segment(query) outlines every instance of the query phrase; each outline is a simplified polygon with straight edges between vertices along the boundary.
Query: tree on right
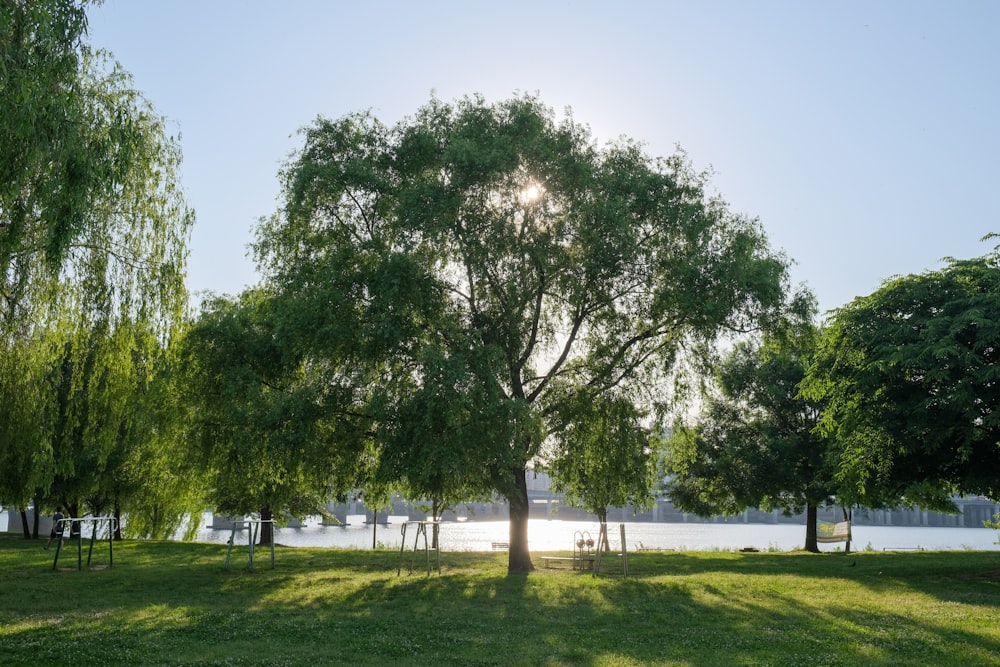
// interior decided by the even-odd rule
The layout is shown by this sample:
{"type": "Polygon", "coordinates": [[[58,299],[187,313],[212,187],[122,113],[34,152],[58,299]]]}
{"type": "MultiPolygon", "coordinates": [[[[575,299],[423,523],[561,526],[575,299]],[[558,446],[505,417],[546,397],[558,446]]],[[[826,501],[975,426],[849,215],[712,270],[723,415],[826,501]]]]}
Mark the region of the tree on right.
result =
{"type": "Polygon", "coordinates": [[[805,394],[826,404],[819,428],[839,443],[837,467],[841,486],[866,506],[883,506],[897,499],[931,509],[954,510],[953,493],[997,496],[1000,491],[1000,293],[1000,255],[995,251],[985,256],[966,260],[950,260],[943,269],[892,279],[875,292],[834,311],[818,347],[816,357],[803,386],[805,394]]]}
{"type": "Polygon", "coordinates": [[[665,457],[666,493],[677,508],[702,516],[739,513],[748,508],[778,509],[788,514],[807,512],[805,549],[817,553],[817,510],[822,505],[845,501],[838,497],[830,441],[816,431],[822,408],[821,402],[802,398],[799,389],[814,354],[818,334],[811,299],[799,301],[797,312],[790,312],[781,325],[762,335],[738,342],[716,366],[713,382],[707,384],[699,413],[691,420],[673,427],[665,457]]]}

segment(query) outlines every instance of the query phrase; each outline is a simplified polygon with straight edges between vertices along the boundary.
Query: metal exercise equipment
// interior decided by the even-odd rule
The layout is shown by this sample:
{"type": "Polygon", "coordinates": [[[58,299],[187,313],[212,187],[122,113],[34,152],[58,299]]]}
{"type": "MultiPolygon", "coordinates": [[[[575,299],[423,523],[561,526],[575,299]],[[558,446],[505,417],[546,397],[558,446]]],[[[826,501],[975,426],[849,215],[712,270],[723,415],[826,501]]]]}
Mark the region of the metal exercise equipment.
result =
{"type": "Polygon", "coordinates": [[[83,523],[90,523],[91,529],[87,561],[87,566],[90,567],[95,542],[101,527],[106,527],[109,552],[108,568],[113,567],[113,543],[114,533],[118,525],[118,520],[113,516],[99,516],[97,517],[65,518],[57,522],[56,529],[58,536],[57,545],[55,551],[52,569],[56,571],[64,540],[67,538],[67,527],[69,531],[68,535],[71,540],[75,536],[78,549],[78,570],[82,570],[83,566],[82,554],[83,534],[83,523]]]}

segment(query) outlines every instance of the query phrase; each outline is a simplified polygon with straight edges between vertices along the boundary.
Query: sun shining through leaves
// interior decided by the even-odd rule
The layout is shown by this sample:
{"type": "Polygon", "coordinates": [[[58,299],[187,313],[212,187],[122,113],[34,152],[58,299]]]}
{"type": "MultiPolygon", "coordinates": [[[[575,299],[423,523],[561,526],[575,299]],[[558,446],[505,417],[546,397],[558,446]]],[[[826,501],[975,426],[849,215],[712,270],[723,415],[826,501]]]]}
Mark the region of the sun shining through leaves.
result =
{"type": "Polygon", "coordinates": [[[529,181],[521,190],[519,194],[519,200],[522,205],[527,206],[534,204],[540,201],[545,192],[544,188],[541,185],[534,181],[529,181]]]}

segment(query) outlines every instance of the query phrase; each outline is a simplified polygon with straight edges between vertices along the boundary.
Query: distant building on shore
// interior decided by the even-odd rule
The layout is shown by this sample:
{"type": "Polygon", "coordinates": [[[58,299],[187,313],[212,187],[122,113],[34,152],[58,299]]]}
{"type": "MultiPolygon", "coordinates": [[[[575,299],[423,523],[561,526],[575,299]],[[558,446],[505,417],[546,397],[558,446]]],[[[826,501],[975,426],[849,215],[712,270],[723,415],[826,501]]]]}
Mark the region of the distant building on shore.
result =
{"type": "MultiPolygon", "coordinates": [[[[916,508],[898,508],[887,510],[853,509],[853,520],[856,525],[930,527],[982,527],[985,520],[990,520],[1000,512],[1000,503],[981,497],[956,497],[955,501],[959,510],[959,514],[947,514],[916,508]]],[[[615,522],[712,523],[785,524],[805,524],[805,514],[786,516],[779,511],[766,512],[752,508],[737,515],[704,518],[680,511],[664,498],[660,498],[650,510],[636,513],[631,507],[609,509],[608,520],[615,522]]],[[[549,475],[539,472],[529,472],[527,482],[531,518],[541,519],[595,520],[594,514],[564,504],[562,495],[552,492],[549,475]]],[[[444,513],[443,520],[482,521],[508,519],[508,508],[505,501],[499,498],[496,502],[463,504],[444,513]]],[[[398,497],[389,509],[380,508],[379,520],[384,521],[387,516],[406,516],[413,520],[426,519],[428,502],[410,502],[398,497]]],[[[329,505],[329,510],[345,523],[348,516],[370,515],[372,511],[359,500],[350,503],[329,505]]],[[[829,521],[842,521],[842,510],[838,506],[819,509],[819,519],[829,521]]]]}

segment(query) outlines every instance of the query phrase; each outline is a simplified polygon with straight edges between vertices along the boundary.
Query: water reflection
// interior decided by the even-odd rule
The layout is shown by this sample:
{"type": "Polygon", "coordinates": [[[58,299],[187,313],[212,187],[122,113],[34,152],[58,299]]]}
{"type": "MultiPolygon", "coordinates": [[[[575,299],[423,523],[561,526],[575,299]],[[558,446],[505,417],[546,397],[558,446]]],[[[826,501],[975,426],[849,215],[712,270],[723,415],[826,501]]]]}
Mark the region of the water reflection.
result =
{"type": "MultiPolygon", "coordinates": [[[[735,550],[750,547],[762,550],[790,551],[801,547],[805,537],[805,525],[737,524],[697,524],[632,522],[625,524],[627,548],[700,551],[735,550]]],[[[877,550],[909,549],[946,550],[997,550],[998,531],[982,528],[958,528],[854,526],[852,550],[871,548],[877,550]]],[[[345,527],[322,525],[318,517],[307,520],[302,527],[276,527],[276,542],[283,545],[371,549],[374,541],[380,547],[399,549],[402,524],[407,518],[391,516],[388,524],[363,524],[364,517],[357,516],[345,527]]],[[[508,541],[508,521],[443,522],[440,527],[441,547],[447,551],[490,551],[492,543],[508,541]]],[[[529,542],[532,551],[572,551],[575,532],[586,530],[596,538],[600,529],[597,522],[531,519],[529,523],[529,542]]],[[[231,530],[202,528],[195,539],[206,542],[227,543],[231,530]]],[[[622,548],[618,524],[610,524],[608,533],[613,550],[622,548]]],[[[244,528],[236,533],[237,544],[246,544],[247,532],[244,528]]],[[[844,545],[821,545],[821,550],[834,550],[844,545]]],[[[413,529],[409,529],[407,543],[412,544],[413,529]]]]}

